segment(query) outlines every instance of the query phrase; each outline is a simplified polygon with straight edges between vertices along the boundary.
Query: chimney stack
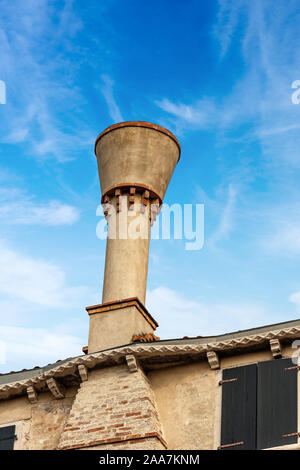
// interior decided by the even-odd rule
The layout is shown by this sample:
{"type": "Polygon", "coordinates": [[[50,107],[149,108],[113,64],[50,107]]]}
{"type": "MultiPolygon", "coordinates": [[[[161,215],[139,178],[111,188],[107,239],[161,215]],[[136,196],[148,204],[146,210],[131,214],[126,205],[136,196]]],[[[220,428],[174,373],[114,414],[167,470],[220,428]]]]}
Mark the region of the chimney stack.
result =
{"type": "Polygon", "coordinates": [[[88,349],[89,353],[130,343],[133,335],[153,332],[158,325],[144,306],[146,294],[150,232],[151,226],[162,204],[167,187],[180,156],[180,146],[175,136],[164,128],[150,123],[137,121],[119,123],[105,129],[97,138],[95,145],[102,196],[101,200],[108,225],[108,231],[103,289],[102,304],[87,308],[90,318],[89,344],[88,349]]]}

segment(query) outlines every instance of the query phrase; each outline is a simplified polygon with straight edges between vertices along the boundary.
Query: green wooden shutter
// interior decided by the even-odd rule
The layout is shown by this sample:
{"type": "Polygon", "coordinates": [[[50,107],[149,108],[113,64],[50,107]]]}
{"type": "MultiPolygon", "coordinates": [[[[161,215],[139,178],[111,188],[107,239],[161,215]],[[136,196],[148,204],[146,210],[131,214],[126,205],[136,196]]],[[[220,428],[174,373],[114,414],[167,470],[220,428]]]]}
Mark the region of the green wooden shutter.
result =
{"type": "Polygon", "coordinates": [[[13,450],[14,446],[15,436],[15,426],[7,426],[5,427],[0,427],[0,450],[13,450]]]}
{"type": "Polygon", "coordinates": [[[297,432],[297,369],[288,369],[296,366],[289,358],[258,363],[258,387],[257,410],[257,445],[258,449],[269,448],[298,442],[297,441],[297,436],[283,437],[283,435],[297,432]]]}
{"type": "Polygon", "coordinates": [[[223,370],[222,395],[222,412],[221,433],[221,448],[231,450],[250,450],[256,448],[256,399],[257,377],[257,364],[247,366],[239,367],[223,370]],[[222,447],[227,445],[240,443],[243,442],[243,444],[227,447],[222,447]]]}

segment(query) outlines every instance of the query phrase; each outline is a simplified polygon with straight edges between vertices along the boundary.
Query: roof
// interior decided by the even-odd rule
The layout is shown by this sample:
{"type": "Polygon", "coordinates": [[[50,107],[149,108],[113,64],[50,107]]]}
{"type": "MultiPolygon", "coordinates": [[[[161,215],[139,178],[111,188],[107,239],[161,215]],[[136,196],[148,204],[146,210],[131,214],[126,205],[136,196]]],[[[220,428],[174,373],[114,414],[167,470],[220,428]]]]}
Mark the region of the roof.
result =
{"type": "Polygon", "coordinates": [[[188,343],[194,343],[199,344],[208,342],[223,341],[230,339],[247,336],[251,335],[260,334],[264,332],[276,330],[283,329],[300,326],[300,319],[297,319],[286,322],[282,322],[244,330],[238,330],[234,332],[231,332],[214,336],[208,336],[186,337],[177,339],[173,339],[163,340],[159,342],[165,344],[172,342],[172,344],[178,344],[178,342],[182,342],[183,340],[188,343]]]}
{"type": "Polygon", "coordinates": [[[74,373],[81,364],[90,369],[97,365],[122,364],[126,355],[132,354],[142,360],[155,357],[168,361],[173,357],[188,355],[190,357],[204,355],[210,351],[234,353],[243,349],[265,344],[271,339],[276,338],[283,340],[300,338],[300,319],[290,321],[214,336],[163,340],[146,343],[132,343],[118,347],[66,359],[46,366],[23,371],[0,375],[0,399],[6,398],[12,395],[26,392],[27,386],[43,386],[50,377],[63,377],[74,373]]]}
{"type": "Polygon", "coordinates": [[[16,372],[14,371],[4,374],[0,374],[0,387],[2,383],[3,384],[35,377],[41,374],[67,362],[70,360],[74,359],[74,357],[71,357],[64,360],[59,360],[54,363],[41,367],[39,366],[35,366],[34,368],[30,369],[25,369],[16,372]]]}

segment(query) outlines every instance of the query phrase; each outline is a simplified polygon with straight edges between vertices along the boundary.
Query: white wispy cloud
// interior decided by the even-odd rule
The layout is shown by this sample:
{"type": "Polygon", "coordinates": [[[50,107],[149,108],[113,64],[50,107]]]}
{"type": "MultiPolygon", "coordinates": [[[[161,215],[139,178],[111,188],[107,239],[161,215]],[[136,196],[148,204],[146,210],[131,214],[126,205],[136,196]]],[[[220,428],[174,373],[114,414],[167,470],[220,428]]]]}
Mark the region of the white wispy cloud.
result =
{"type": "Polygon", "coordinates": [[[216,119],[217,111],[214,103],[207,99],[201,100],[194,105],[188,105],[181,103],[176,104],[167,99],[163,99],[155,101],[155,104],[165,111],[171,114],[177,118],[184,121],[188,124],[194,126],[198,128],[204,128],[211,125],[216,119]]]}
{"type": "Polygon", "coordinates": [[[291,103],[292,94],[291,85],[294,80],[299,79],[300,59],[297,48],[299,13],[298,2],[276,2],[256,0],[239,1],[221,0],[219,4],[219,12],[213,35],[222,47],[220,53],[224,60],[229,53],[231,44],[235,43],[235,58],[239,49],[245,68],[233,78],[231,88],[216,100],[216,96],[195,97],[186,102],[179,99],[172,100],[167,96],[155,103],[169,114],[170,125],[182,130],[193,129],[210,129],[219,132],[219,139],[240,131],[239,139],[256,141],[261,145],[262,155],[257,164],[268,163],[265,167],[270,171],[277,171],[269,163],[296,167],[300,167],[300,138],[298,130],[299,112],[300,106],[291,103]]]}
{"type": "Polygon", "coordinates": [[[76,207],[54,200],[43,204],[35,202],[32,197],[31,197],[19,189],[1,188],[0,191],[0,218],[1,222],[7,224],[53,226],[70,225],[78,221],[79,217],[79,211],[76,207]]]}
{"type": "Polygon", "coordinates": [[[97,303],[99,295],[88,286],[71,284],[63,268],[56,263],[24,253],[5,240],[0,239],[0,371],[20,370],[24,367],[28,368],[38,365],[42,366],[48,363],[82,353],[81,348],[87,343],[88,329],[88,322],[84,312],[84,306],[97,303]],[[5,360],[3,364],[3,352],[5,352],[5,360]]]}
{"type": "Polygon", "coordinates": [[[204,336],[218,334],[263,325],[269,314],[267,307],[264,305],[253,303],[224,303],[220,302],[210,303],[198,302],[192,301],[180,293],[166,287],[161,286],[154,289],[147,294],[147,306],[159,324],[159,329],[157,333],[162,339],[183,337],[185,335],[193,337],[199,335],[204,336]]]}
{"type": "Polygon", "coordinates": [[[108,108],[109,113],[111,118],[115,123],[119,122],[124,121],[123,117],[114,97],[114,82],[108,75],[104,74],[101,78],[104,84],[101,88],[101,91],[106,101],[108,108]]]}
{"type": "Polygon", "coordinates": [[[208,241],[208,246],[215,248],[218,242],[219,242],[227,237],[233,228],[234,224],[234,209],[236,202],[237,194],[237,190],[234,186],[230,184],[228,188],[228,192],[227,201],[222,211],[217,228],[215,230],[210,237],[208,241]]]}
{"type": "Polygon", "coordinates": [[[262,207],[260,214],[256,214],[257,222],[261,217],[264,230],[258,239],[258,242],[265,252],[273,255],[294,257],[300,255],[300,203],[296,200],[289,203],[283,203],[278,205],[271,209],[267,207],[262,207]]]}
{"type": "Polygon", "coordinates": [[[233,171],[242,175],[244,186],[239,189],[239,201],[233,191],[228,200],[228,205],[220,214],[218,197],[214,200],[213,210],[219,226],[208,242],[212,246],[230,233],[237,213],[239,217],[234,222],[248,234],[250,228],[261,250],[274,254],[298,254],[300,249],[299,232],[299,185],[295,176],[300,167],[300,148],[299,119],[300,105],[293,104],[291,100],[292,92],[291,85],[294,80],[299,79],[300,57],[296,45],[298,40],[300,15],[298,1],[277,2],[254,0],[239,1],[220,0],[217,20],[213,30],[213,36],[219,44],[222,64],[225,67],[234,46],[233,56],[238,60],[239,56],[244,66],[238,74],[232,76],[231,87],[220,96],[193,97],[189,100],[164,98],[155,103],[168,114],[169,122],[173,127],[182,131],[197,129],[208,129],[216,133],[217,146],[216,155],[216,165],[222,168],[223,180],[223,188],[231,180],[233,171]],[[264,190],[255,196],[255,184],[250,188],[251,177],[256,184],[264,186],[264,190]],[[228,151],[234,155],[236,150],[239,154],[235,161],[228,156],[228,151]]]}
{"type": "Polygon", "coordinates": [[[297,291],[290,295],[289,300],[297,306],[298,310],[300,310],[300,291],[297,291]]]}
{"type": "Polygon", "coordinates": [[[42,366],[70,357],[82,354],[83,339],[79,336],[72,335],[68,332],[62,332],[55,328],[29,328],[13,326],[0,325],[0,335],[1,353],[0,371],[3,373],[13,370],[19,370],[22,368],[31,368],[37,366],[42,366]]]}
{"type": "Polygon", "coordinates": [[[59,21],[59,27],[57,33],[61,37],[66,35],[71,38],[75,36],[77,32],[81,31],[83,27],[83,23],[80,18],[74,14],[74,6],[75,0],[65,0],[63,7],[60,14],[59,21]]]}
{"type": "Polygon", "coordinates": [[[223,58],[226,54],[230,46],[237,26],[239,21],[239,17],[242,9],[246,2],[244,2],[241,0],[235,0],[235,2],[231,2],[227,0],[218,0],[219,9],[217,15],[217,23],[214,28],[214,32],[217,38],[220,43],[221,49],[221,57],[223,58]]]}
{"type": "Polygon", "coordinates": [[[205,203],[207,218],[206,224],[210,227],[210,231],[206,229],[206,247],[214,249],[220,247],[222,242],[234,238],[234,243],[240,243],[240,236],[243,236],[243,243],[248,243],[249,249],[261,254],[283,259],[296,259],[300,254],[300,202],[297,188],[290,187],[284,195],[280,193],[274,197],[273,193],[264,196],[250,192],[241,184],[229,184],[227,188],[222,185],[210,199],[201,188],[197,187],[197,198],[205,203]]]}
{"type": "Polygon", "coordinates": [[[88,298],[89,290],[86,286],[68,286],[65,273],[60,267],[46,260],[38,259],[25,255],[14,249],[6,242],[0,239],[0,293],[14,299],[21,299],[26,302],[46,307],[63,307],[70,304],[75,305],[81,304],[83,300],[88,298]]]}
{"type": "Polygon", "coordinates": [[[52,2],[48,0],[41,2],[37,0],[22,1],[18,0],[13,4],[9,2],[2,2],[0,16],[0,35],[1,75],[7,86],[7,104],[1,108],[1,122],[0,141],[12,144],[24,143],[24,150],[39,159],[54,158],[62,163],[74,158],[77,152],[91,145],[93,134],[80,116],[78,108],[83,102],[81,90],[75,85],[77,65],[84,57],[79,48],[75,47],[71,48],[71,42],[82,26],[80,18],[74,13],[72,0],[63,0],[60,10],[55,10],[52,2]],[[77,54],[76,61],[72,61],[70,51],[77,54]],[[51,55],[55,55],[55,60],[48,60],[51,55]],[[58,46],[61,54],[57,54],[56,47],[58,46]]]}
{"type": "Polygon", "coordinates": [[[212,195],[209,196],[200,186],[196,185],[195,195],[197,200],[205,205],[205,247],[214,250],[219,249],[222,243],[228,239],[230,243],[230,238],[233,233],[241,223],[241,211],[244,216],[244,212],[238,207],[238,197],[243,185],[247,179],[247,175],[238,175],[232,174],[230,183],[225,182],[213,188],[212,195]]]}

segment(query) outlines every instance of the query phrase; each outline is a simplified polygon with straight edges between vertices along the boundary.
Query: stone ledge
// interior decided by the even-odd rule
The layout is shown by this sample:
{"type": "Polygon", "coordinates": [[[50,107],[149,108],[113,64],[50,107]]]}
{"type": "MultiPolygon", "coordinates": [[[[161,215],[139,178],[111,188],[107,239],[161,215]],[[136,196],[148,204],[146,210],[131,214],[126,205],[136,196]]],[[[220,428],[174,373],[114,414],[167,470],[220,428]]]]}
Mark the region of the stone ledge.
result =
{"type": "Polygon", "coordinates": [[[143,316],[151,326],[155,330],[159,326],[155,319],[151,315],[141,301],[136,297],[131,298],[115,301],[107,302],[102,304],[86,307],[86,310],[88,313],[90,315],[107,312],[112,310],[116,310],[129,307],[134,305],[137,309],[143,316]]]}

